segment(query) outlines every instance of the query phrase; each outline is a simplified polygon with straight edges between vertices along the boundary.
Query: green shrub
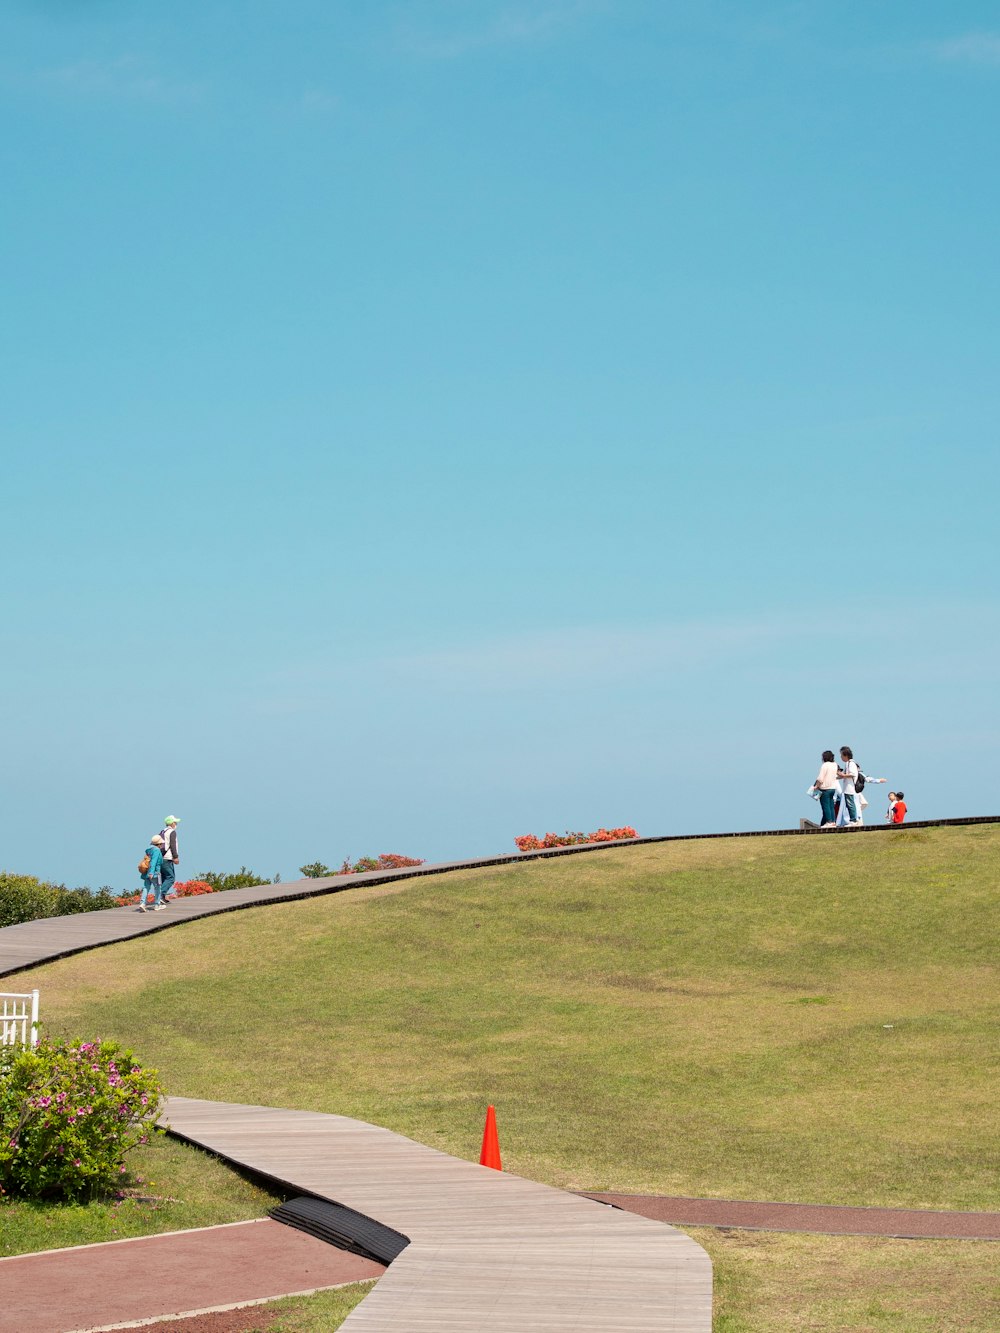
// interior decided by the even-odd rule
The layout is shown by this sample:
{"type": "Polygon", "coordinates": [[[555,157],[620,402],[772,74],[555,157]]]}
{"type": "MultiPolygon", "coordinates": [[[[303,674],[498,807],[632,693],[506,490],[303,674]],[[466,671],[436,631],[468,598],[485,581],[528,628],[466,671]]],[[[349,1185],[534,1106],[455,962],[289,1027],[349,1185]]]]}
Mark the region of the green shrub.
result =
{"type": "Polygon", "coordinates": [[[117,906],[117,901],[111,890],[103,888],[93,894],[87,887],[68,889],[64,886],[41,881],[33,876],[0,872],[0,927],[57,916],[99,910],[117,906]]]}
{"type": "Polygon", "coordinates": [[[56,886],[42,882],[32,876],[0,872],[0,926],[7,926],[58,915],[56,886]]]}
{"type": "Polygon", "coordinates": [[[379,861],[376,857],[366,856],[361,858],[352,866],[352,873],[363,873],[376,871],[380,869],[379,861]]]}
{"type": "Polygon", "coordinates": [[[158,1114],[162,1092],[155,1070],[142,1070],[129,1050],[112,1041],[70,1042],[42,1039],[36,1048],[0,1047],[0,1192],[38,1199],[84,1200],[111,1190],[125,1173],[124,1157],[137,1145],[148,1141],[158,1114]]]}
{"type": "Polygon", "coordinates": [[[88,888],[83,887],[71,889],[64,889],[57,885],[58,915],[74,914],[117,907],[117,897],[112,891],[105,887],[93,892],[88,888]]]}
{"type": "Polygon", "coordinates": [[[304,877],[311,878],[318,878],[330,876],[334,873],[330,868],[320,861],[300,866],[300,872],[304,877]]]}
{"type": "Polygon", "coordinates": [[[241,866],[239,871],[228,874],[222,874],[214,872],[202,872],[197,879],[210,884],[215,891],[221,891],[280,882],[280,876],[276,874],[271,880],[241,866]]]}

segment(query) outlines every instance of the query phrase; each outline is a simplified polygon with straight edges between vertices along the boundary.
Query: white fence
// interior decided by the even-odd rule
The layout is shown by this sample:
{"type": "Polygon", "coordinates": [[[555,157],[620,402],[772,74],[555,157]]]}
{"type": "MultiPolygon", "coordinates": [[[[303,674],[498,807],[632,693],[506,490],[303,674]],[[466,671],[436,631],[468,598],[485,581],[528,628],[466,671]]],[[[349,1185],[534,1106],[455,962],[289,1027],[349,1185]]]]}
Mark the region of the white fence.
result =
{"type": "Polygon", "coordinates": [[[36,989],[29,993],[0,993],[0,1043],[4,1046],[19,1044],[34,1046],[38,1044],[39,991],[36,989]]]}

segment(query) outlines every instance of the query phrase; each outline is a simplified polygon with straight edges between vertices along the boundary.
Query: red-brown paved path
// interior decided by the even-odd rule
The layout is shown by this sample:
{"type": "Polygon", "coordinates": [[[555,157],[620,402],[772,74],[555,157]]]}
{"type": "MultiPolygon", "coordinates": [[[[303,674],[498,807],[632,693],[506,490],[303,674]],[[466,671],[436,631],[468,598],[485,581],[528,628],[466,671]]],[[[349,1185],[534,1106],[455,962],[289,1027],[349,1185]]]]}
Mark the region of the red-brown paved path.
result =
{"type": "Polygon", "coordinates": [[[339,1249],[278,1222],[263,1220],[0,1259],[0,1332],[5,1333],[68,1333],[198,1310],[206,1310],[354,1282],[382,1275],[384,1266],[339,1249]]]}
{"type": "Polygon", "coordinates": [[[586,1196],[649,1218],[677,1225],[695,1225],[747,1229],[912,1238],[1000,1240],[1000,1213],[900,1209],[741,1201],[604,1193],[591,1193],[586,1196]]]}

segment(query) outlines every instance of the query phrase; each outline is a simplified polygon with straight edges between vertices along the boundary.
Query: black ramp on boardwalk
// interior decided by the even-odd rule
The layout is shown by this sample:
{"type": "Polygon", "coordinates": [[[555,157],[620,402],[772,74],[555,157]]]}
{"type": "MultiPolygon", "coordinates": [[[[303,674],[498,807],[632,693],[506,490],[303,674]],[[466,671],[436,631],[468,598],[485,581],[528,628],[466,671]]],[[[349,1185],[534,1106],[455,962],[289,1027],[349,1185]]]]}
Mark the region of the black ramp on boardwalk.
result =
{"type": "Polygon", "coordinates": [[[343,1249],[386,1264],[390,1263],[409,1245],[409,1238],[369,1217],[337,1203],[310,1197],[300,1197],[280,1205],[270,1211],[272,1218],[343,1249]]]}

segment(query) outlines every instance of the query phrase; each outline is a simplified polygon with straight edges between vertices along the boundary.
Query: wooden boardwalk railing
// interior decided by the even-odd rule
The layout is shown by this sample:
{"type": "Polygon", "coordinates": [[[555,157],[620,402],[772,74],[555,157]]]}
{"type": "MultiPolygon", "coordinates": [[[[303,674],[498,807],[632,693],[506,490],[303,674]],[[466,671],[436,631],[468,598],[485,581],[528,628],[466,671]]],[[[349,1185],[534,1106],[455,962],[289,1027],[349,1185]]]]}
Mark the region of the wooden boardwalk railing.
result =
{"type": "Polygon", "coordinates": [[[712,1264],[702,1247],[674,1228],[512,1175],[457,1159],[381,1128],[346,1117],[170,1097],[162,1120],[176,1135],[295,1190],[339,1203],[402,1233],[410,1242],[343,1326],[350,1333],[619,1333],[711,1333],[712,1264]]]}

